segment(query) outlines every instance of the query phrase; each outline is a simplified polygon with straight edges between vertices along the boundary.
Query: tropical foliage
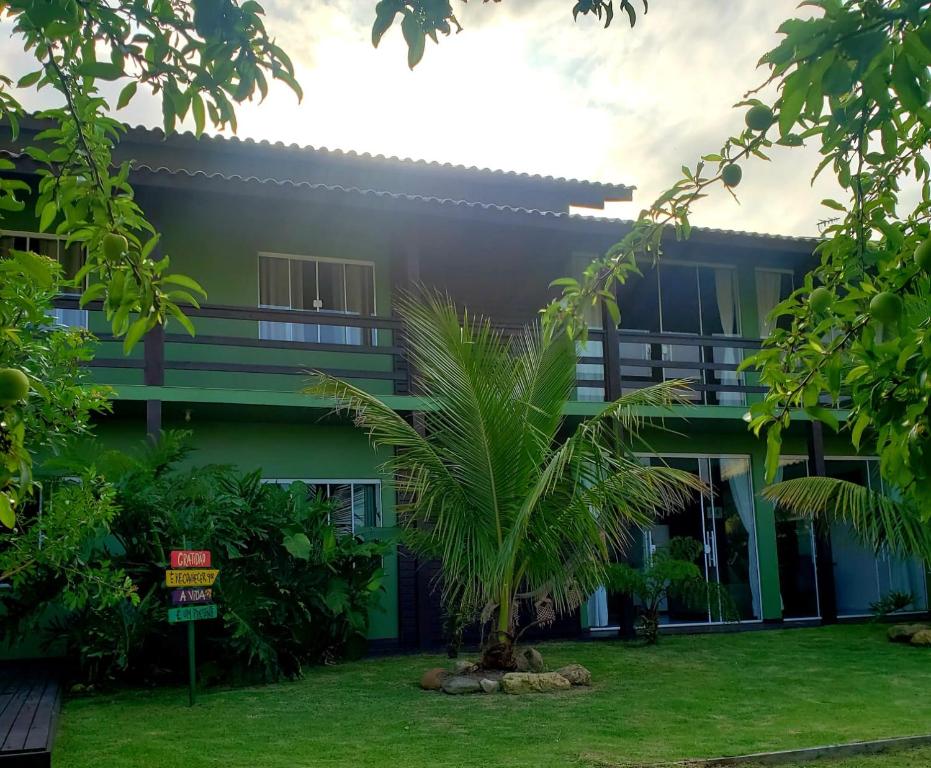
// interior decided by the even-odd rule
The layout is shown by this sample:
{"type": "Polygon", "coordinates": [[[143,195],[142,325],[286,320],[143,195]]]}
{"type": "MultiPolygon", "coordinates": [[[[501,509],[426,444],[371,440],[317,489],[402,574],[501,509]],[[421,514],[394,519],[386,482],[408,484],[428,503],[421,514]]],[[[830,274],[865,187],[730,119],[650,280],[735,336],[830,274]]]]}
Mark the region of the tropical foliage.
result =
{"type": "Polygon", "coordinates": [[[659,637],[660,610],[671,600],[678,600],[688,607],[704,610],[710,607],[716,618],[723,620],[737,620],[737,609],[727,589],[719,583],[707,581],[703,572],[695,562],[703,555],[703,543],[689,537],[673,537],[665,547],[657,548],[643,568],[635,568],[626,563],[613,564],[608,570],[606,587],[612,591],[629,595],[637,601],[638,607],[637,631],[647,644],[655,644],[659,637]]]}
{"type": "MultiPolygon", "coordinates": [[[[617,319],[614,287],[638,272],[637,258],[660,259],[669,229],[680,239],[690,236],[692,206],[719,184],[733,195],[743,176],[743,160],[762,159],[774,144],[790,148],[816,143],[822,155],[812,174],[832,173],[841,192],[840,199],[824,199],[826,213],[817,254],[819,261],[792,296],[776,308],[770,318],[773,329],[761,352],[744,362],[745,368],[756,368],[769,393],[750,407],[748,418],[752,431],[767,438],[766,476],[771,482],[777,474],[783,432],[800,410],[836,431],[846,430],[854,449],[879,454],[886,485],[900,489],[904,500],[858,507],[851,518],[864,523],[867,537],[878,527],[895,532],[877,518],[892,514],[894,504],[927,514],[931,506],[931,211],[931,167],[926,156],[931,134],[931,4],[926,0],[814,0],[803,5],[815,11],[813,17],[789,19],[780,26],[781,42],[759,60],[766,77],[736,105],[746,110],[746,129],[690,168],[639,217],[628,234],[603,257],[589,266],[581,281],[565,279],[563,297],[544,310],[546,324],[583,336],[585,307],[603,300],[617,319]],[[850,410],[843,426],[833,405],[850,410]],[[878,517],[867,526],[866,516],[878,517]]],[[[838,481],[824,480],[812,486],[812,501],[824,500],[830,485],[838,498],[855,501],[838,481]]]]}
{"type": "Polygon", "coordinates": [[[566,420],[563,411],[575,387],[577,355],[567,336],[544,337],[538,327],[529,327],[507,338],[485,319],[459,314],[455,305],[441,294],[428,293],[421,300],[407,299],[401,309],[418,394],[427,400],[421,430],[373,395],[324,374],[317,374],[310,392],[332,398],[369,434],[374,445],[395,449],[384,470],[397,476],[399,491],[413,500],[401,510],[410,545],[420,556],[440,558],[446,600],[495,622],[484,656],[486,665],[509,667],[521,619],[518,604],[564,610],[573,608],[602,581],[611,550],[623,548],[629,526],[647,524],[657,511],[678,508],[701,484],[693,475],[663,466],[645,466],[632,454],[642,424],[636,413],[639,406],[664,406],[681,398],[682,382],[673,381],[645,389],[604,406],[599,414],[576,425],[566,420]]]}
{"type": "MultiPolygon", "coordinates": [[[[428,37],[435,43],[439,43],[439,35],[449,36],[452,31],[461,32],[463,28],[456,16],[450,0],[379,0],[375,6],[375,19],[372,29],[372,44],[377,47],[382,38],[399,17],[402,35],[408,48],[408,65],[412,70],[421,60],[425,51],[426,41],[428,37]]],[[[570,0],[572,19],[589,15],[596,17],[607,29],[614,19],[615,7],[613,0],[570,0]]],[[[617,10],[626,14],[630,27],[634,26],[638,17],[637,7],[642,3],[642,13],[646,14],[649,7],[648,0],[641,0],[636,4],[630,0],[618,0],[617,10]]]]}
{"type": "Polygon", "coordinates": [[[53,260],[32,253],[14,252],[10,258],[0,259],[0,369],[0,486],[0,530],[13,528],[19,509],[33,494],[32,475],[33,457],[40,454],[50,455],[61,449],[68,439],[88,434],[91,415],[108,409],[108,388],[89,385],[83,363],[91,357],[90,336],[84,331],[55,324],[51,302],[62,285],[61,269],[53,260]],[[25,376],[24,391],[8,392],[9,382],[18,374],[25,376]]]}
{"type": "MultiPolygon", "coordinates": [[[[81,480],[50,484],[42,515],[22,515],[18,534],[0,557],[0,571],[13,588],[0,593],[0,611],[5,635],[41,637],[68,655],[86,683],[120,679],[150,680],[185,669],[184,635],[167,622],[168,592],[163,583],[170,549],[185,546],[210,550],[221,575],[213,589],[220,619],[200,624],[200,657],[217,678],[299,676],[303,664],[335,659],[364,647],[369,613],[380,591],[384,545],[337,533],[330,521],[330,503],[312,496],[302,482],[286,487],[261,482],[260,472],[243,473],[224,466],[179,467],[188,454],[183,434],[168,433],[155,445],[149,443],[136,454],[91,451],[82,443],[81,480]],[[56,542],[60,524],[71,533],[66,541],[56,542]],[[14,573],[6,562],[29,563],[14,573]],[[76,539],[74,521],[85,523],[76,539]]],[[[76,472],[73,463],[64,463],[65,472],[76,472]]]]}

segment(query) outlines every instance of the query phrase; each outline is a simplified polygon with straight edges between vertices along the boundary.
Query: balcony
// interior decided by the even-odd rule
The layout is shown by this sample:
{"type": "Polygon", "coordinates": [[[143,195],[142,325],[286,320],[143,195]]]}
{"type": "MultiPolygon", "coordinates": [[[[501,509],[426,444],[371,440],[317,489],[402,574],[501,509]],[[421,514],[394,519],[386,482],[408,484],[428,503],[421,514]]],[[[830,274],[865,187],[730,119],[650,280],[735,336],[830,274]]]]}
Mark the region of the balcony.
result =
{"type": "MultiPolygon", "coordinates": [[[[112,337],[98,305],[89,307],[87,324],[100,341],[92,365],[95,380],[119,387],[137,385],[290,393],[301,389],[309,370],[319,370],[351,382],[377,395],[409,396],[412,392],[400,321],[392,318],[350,316],[346,314],[213,305],[188,310],[198,328],[195,338],[183,333],[154,331],[128,355],[123,355],[121,341],[112,337]]],[[[759,347],[759,341],[742,337],[592,330],[586,342],[579,345],[576,401],[604,402],[609,394],[629,392],[667,379],[684,378],[693,382],[689,399],[696,404],[744,406],[748,396],[766,391],[749,383],[737,368],[744,355],[759,347]],[[609,335],[617,341],[614,355],[606,339],[609,335]]],[[[61,298],[56,304],[60,310],[75,310],[76,298],[61,298]]],[[[516,326],[501,326],[505,334],[516,326]]],[[[60,317],[76,316],[66,311],[60,317]]]]}

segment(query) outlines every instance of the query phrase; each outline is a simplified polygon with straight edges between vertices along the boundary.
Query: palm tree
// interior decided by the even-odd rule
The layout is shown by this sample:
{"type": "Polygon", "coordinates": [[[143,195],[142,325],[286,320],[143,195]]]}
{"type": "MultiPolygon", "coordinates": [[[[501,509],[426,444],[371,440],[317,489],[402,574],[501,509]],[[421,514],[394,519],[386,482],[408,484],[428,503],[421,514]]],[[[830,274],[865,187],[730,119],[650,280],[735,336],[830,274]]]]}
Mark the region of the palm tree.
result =
{"type": "Polygon", "coordinates": [[[931,563],[931,522],[907,495],[895,498],[849,481],[821,476],[809,476],[782,481],[769,486],[762,491],[763,496],[777,505],[793,513],[812,518],[823,523],[840,522],[848,524],[865,544],[874,550],[908,556],[915,555],[931,563]]]}
{"type": "Polygon", "coordinates": [[[424,397],[423,428],[419,430],[374,395],[319,372],[307,392],[335,400],[338,410],[350,412],[374,445],[395,449],[384,470],[395,475],[401,495],[413,500],[399,509],[410,547],[421,556],[440,558],[445,602],[496,618],[482,657],[488,667],[512,668],[518,604],[520,599],[549,600],[556,611],[573,609],[601,583],[613,550],[623,548],[630,527],[648,525],[655,514],[681,507],[703,484],[691,474],[663,466],[644,466],[631,451],[643,423],[636,413],[641,406],[661,407],[682,400],[683,382],[671,381],[645,388],[604,406],[599,413],[573,427],[563,414],[576,384],[577,357],[573,343],[564,334],[547,340],[536,325],[506,337],[485,319],[460,315],[450,298],[433,292],[403,300],[401,312],[418,391],[424,397]]]}

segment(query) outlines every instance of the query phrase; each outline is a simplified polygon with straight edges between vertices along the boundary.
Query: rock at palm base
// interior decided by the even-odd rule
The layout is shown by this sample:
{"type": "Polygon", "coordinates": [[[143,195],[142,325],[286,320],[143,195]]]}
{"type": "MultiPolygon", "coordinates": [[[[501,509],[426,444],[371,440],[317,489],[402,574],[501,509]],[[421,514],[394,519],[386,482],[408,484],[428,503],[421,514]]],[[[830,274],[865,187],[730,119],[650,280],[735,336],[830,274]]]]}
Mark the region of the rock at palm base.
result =
{"type": "Polygon", "coordinates": [[[477,663],[465,660],[457,660],[453,666],[453,674],[458,675],[467,675],[475,671],[478,667],[477,663]]]}
{"type": "Polygon", "coordinates": [[[500,689],[500,681],[485,678],[480,681],[480,687],[484,693],[497,693],[500,689]]]}
{"type": "Polygon", "coordinates": [[[526,648],[519,651],[515,657],[518,672],[523,672],[542,673],[545,668],[544,662],[541,654],[535,648],[526,648]]]}
{"type": "Polygon", "coordinates": [[[916,634],[922,631],[931,629],[931,625],[923,624],[898,624],[890,627],[887,632],[888,639],[893,642],[909,643],[916,634]]]}
{"type": "Polygon", "coordinates": [[[440,690],[445,679],[450,676],[449,671],[440,667],[428,669],[423,675],[420,682],[421,688],[425,690],[440,690]]]}
{"type": "Polygon", "coordinates": [[[910,641],[912,645],[919,646],[931,646],[931,629],[927,628],[923,628],[917,632],[912,636],[910,641]]]}
{"type": "Polygon", "coordinates": [[[501,689],[504,693],[517,695],[531,693],[544,693],[568,690],[571,686],[568,680],[556,672],[544,673],[517,672],[505,674],[501,681],[501,689]]]}
{"type": "Polygon", "coordinates": [[[592,676],[590,671],[582,665],[576,664],[571,664],[555,671],[560,675],[566,679],[572,686],[590,686],[592,682],[592,676]]]}
{"type": "Polygon", "coordinates": [[[470,694],[482,692],[482,688],[480,681],[475,678],[460,675],[446,677],[442,683],[442,690],[446,693],[452,695],[470,694]]]}

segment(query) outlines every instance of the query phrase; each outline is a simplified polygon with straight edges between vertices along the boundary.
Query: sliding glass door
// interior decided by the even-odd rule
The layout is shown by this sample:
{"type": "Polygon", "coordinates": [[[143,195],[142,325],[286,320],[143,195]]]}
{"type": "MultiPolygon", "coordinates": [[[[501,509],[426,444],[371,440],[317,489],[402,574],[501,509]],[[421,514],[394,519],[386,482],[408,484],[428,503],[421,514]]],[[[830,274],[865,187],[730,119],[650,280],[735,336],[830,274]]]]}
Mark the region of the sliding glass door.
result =
{"type": "MultiPolygon", "coordinates": [[[[753,497],[750,479],[750,463],[747,457],[708,457],[671,456],[662,458],[644,458],[646,462],[663,462],[669,466],[695,474],[708,486],[710,492],[706,495],[695,492],[683,509],[661,516],[649,529],[641,531],[627,558],[636,567],[648,562],[660,550],[668,547],[673,539],[686,538],[698,543],[699,554],[695,563],[707,582],[721,585],[732,601],[741,620],[752,620],[761,618],[760,592],[753,497]]],[[[671,599],[661,606],[661,621],[666,624],[696,624],[719,623],[727,618],[719,602],[706,600],[697,604],[671,599]]],[[[618,613],[612,597],[601,589],[589,602],[589,621],[592,626],[617,626],[603,622],[618,622],[618,613]]]]}

